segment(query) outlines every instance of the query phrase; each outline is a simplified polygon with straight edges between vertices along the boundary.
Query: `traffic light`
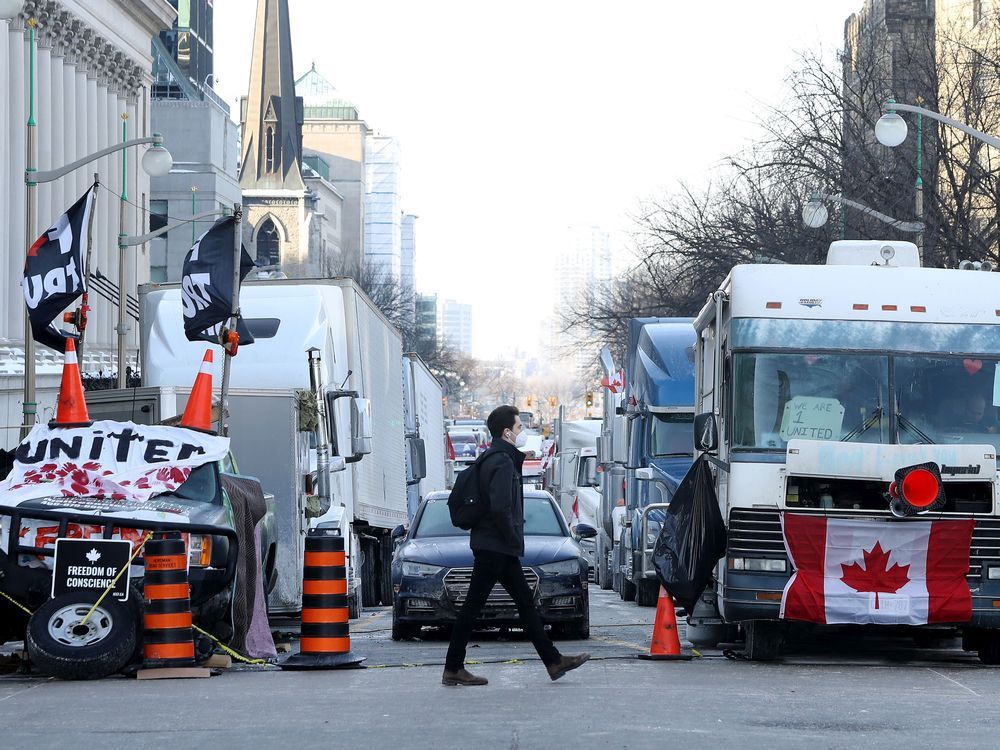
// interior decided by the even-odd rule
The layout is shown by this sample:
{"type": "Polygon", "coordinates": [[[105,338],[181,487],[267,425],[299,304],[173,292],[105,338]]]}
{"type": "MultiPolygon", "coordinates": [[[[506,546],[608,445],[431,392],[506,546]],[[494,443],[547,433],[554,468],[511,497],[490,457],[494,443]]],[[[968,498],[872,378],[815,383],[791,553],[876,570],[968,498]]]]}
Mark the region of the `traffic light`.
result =
{"type": "Polygon", "coordinates": [[[588,391],[585,397],[585,404],[587,408],[593,407],[594,401],[592,392],[588,391]]]}
{"type": "Polygon", "coordinates": [[[526,399],[526,406],[531,409],[533,402],[533,397],[529,395],[526,399]]]}

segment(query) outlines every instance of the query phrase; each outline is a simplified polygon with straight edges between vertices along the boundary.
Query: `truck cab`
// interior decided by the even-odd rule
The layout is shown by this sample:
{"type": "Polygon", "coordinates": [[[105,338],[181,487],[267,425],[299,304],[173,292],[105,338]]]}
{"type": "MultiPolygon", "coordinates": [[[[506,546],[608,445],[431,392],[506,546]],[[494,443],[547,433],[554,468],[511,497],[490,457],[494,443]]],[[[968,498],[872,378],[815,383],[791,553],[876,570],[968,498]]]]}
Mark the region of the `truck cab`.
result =
{"type": "Polygon", "coordinates": [[[638,318],[629,321],[629,344],[625,372],[626,387],[623,401],[611,418],[624,420],[624,449],[619,472],[612,466],[605,466],[604,476],[609,492],[604,493],[604,502],[616,501],[602,516],[610,516],[612,531],[611,563],[612,585],[626,601],[636,600],[641,606],[655,606],[659,587],[651,561],[652,549],[659,532],[664,510],[694,459],[691,429],[694,412],[695,337],[691,318],[638,318]],[[623,493],[614,498],[619,485],[623,488],[623,493]]]}
{"type": "MultiPolygon", "coordinates": [[[[832,244],[826,265],[739,265],[734,268],[697,317],[697,423],[714,425],[718,438],[698,447],[710,449],[718,499],[728,533],[728,550],[716,569],[716,583],[706,595],[715,605],[714,622],[742,629],[750,659],[774,659],[793,621],[785,618],[786,597],[795,566],[789,553],[788,518],[820,520],[823,525],[859,521],[883,534],[898,533],[899,525],[961,520],[974,522],[971,543],[949,549],[937,563],[961,566],[971,595],[971,618],[935,623],[962,633],[965,645],[987,663],[1000,662],[1000,571],[992,566],[1000,556],[996,455],[1000,445],[998,410],[1000,401],[1000,276],[978,271],[921,268],[913,243],[881,241],[841,241],[832,244]],[[932,466],[939,474],[940,501],[930,513],[901,507],[895,479],[914,465],[932,466]]],[[[889,601],[902,612],[912,600],[875,593],[871,611],[858,612],[859,624],[883,625],[889,601]]],[[[922,620],[908,611],[895,620],[919,635],[922,620]]],[[[858,569],[867,564],[857,551],[858,569]]]]}

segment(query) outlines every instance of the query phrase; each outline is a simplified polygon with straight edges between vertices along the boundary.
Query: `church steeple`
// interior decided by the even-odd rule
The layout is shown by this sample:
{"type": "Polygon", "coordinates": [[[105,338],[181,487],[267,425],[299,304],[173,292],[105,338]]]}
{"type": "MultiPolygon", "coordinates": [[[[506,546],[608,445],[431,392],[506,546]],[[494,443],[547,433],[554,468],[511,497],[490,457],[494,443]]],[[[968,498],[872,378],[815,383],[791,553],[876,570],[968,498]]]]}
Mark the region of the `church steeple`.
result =
{"type": "Polygon", "coordinates": [[[242,103],[242,156],[240,170],[240,185],[242,190],[265,189],[305,190],[301,170],[303,109],[302,98],[295,95],[288,0],[258,0],[255,28],[249,93],[242,103]]]}

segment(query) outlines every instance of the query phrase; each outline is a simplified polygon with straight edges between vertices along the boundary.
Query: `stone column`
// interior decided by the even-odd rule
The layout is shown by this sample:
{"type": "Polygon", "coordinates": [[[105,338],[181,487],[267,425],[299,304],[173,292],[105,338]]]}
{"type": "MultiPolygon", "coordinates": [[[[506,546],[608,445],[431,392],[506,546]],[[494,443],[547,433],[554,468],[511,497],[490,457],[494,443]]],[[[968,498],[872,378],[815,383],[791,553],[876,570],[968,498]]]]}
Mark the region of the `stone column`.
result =
{"type": "MultiPolygon", "coordinates": [[[[25,127],[27,116],[27,67],[28,47],[22,23],[12,23],[8,38],[8,79],[10,86],[8,101],[9,147],[8,153],[10,170],[6,193],[9,212],[8,238],[10,251],[6,258],[6,279],[18,280],[22,277],[26,246],[24,227],[25,201],[24,168],[26,152],[25,127]]],[[[11,292],[6,301],[5,336],[23,346],[24,304],[20,289],[11,292]]]]}
{"type": "MultiPolygon", "coordinates": [[[[0,64],[3,68],[0,72],[0,188],[6,196],[0,203],[0,224],[9,228],[15,218],[9,214],[9,191],[5,188],[9,186],[12,167],[9,151],[9,144],[11,140],[11,124],[9,120],[9,100],[14,84],[10,77],[9,60],[9,44],[10,36],[7,22],[0,22],[0,64]]],[[[4,344],[9,334],[7,324],[7,299],[15,290],[16,279],[8,279],[8,283],[0,284],[0,345],[4,344]]],[[[0,232],[0,258],[9,258],[12,252],[9,231],[0,232]]]]}

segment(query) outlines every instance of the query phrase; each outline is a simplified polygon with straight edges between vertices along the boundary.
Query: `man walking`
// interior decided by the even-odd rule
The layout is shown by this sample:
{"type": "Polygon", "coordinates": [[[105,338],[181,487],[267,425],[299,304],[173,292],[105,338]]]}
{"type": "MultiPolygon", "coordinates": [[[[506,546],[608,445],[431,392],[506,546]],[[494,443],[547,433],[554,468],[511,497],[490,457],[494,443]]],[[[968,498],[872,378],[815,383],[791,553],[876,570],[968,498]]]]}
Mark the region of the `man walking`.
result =
{"type": "Polygon", "coordinates": [[[444,685],[486,685],[488,679],[470,674],[464,667],[466,649],[473,626],[495,583],[499,582],[508,592],[516,605],[522,625],[546,667],[551,679],[555,680],[589,660],[589,654],[562,656],[547,636],[522,569],[520,558],[524,553],[524,503],[521,470],[525,455],[518,449],[526,442],[518,410],[515,406],[503,405],[493,410],[487,420],[487,427],[492,437],[492,446],[483,457],[480,469],[480,496],[489,500],[489,512],[470,532],[470,545],[474,555],[474,565],[467,597],[455,624],[446,658],[442,681],[444,685]]]}

